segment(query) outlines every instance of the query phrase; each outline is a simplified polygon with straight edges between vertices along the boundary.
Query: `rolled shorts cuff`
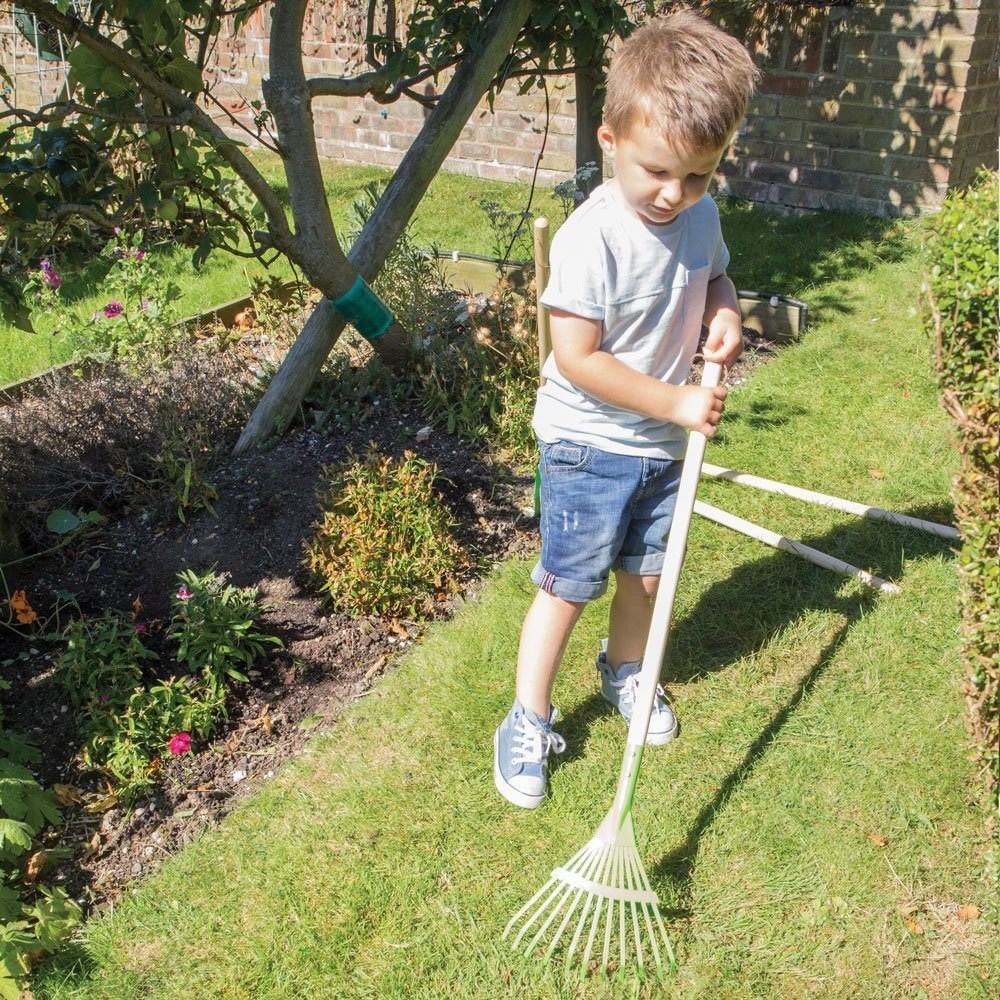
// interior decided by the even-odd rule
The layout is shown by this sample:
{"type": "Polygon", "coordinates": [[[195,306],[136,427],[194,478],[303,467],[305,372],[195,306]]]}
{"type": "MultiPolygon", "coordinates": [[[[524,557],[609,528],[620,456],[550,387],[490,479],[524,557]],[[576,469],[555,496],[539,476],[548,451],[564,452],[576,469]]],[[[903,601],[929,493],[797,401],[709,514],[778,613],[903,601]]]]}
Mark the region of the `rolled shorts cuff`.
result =
{"type": "Polygon", "coordinates": [[[597,581],[579,581],[557,576],[544,570],[540,561],[532,569],[530,575],[531,580],[540,588],[549,593],[571,602],[582,602],[594,600],[600,597],[608,590],[608,579],[597,581]]]}
{"type": "Polygon", "coordinates": [[[664,560],[664,552],[657,551],[638,556],[623,556],[618,558],[613,567],[622,570],[627,573],[635,575],[657,576],[662,575],[664,560]]]}

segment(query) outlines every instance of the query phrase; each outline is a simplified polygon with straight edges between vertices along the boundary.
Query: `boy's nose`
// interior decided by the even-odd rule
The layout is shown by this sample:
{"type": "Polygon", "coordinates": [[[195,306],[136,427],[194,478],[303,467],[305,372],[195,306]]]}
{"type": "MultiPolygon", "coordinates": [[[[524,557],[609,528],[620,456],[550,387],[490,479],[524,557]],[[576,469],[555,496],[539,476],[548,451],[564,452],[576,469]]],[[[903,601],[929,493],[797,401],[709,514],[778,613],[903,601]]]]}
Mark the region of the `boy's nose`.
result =
{"type": "Polygon", "coordinates": [[[679,180],[675,180],[665,184],[661,187],[660,194],[658,201],[666,209],[671,210],[677,207],[681,202],[683,198],[683,193],[682,186],[679,180]]]}

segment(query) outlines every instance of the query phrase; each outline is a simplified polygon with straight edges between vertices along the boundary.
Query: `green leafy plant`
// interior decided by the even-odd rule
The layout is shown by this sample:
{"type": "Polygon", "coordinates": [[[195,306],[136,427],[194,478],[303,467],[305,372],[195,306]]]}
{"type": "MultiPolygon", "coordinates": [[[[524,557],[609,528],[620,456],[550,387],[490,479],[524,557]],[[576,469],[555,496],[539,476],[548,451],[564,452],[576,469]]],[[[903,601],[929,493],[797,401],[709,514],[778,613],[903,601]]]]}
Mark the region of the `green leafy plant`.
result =
{"type": "Polygon", "coordinates": [[[86,765],[102,769],[115,780],[117,794],[126,801],[156,783],[159,760],[166,755],[171,738],[180,732],[207,739],[226,716],[224,688],[192,676],[183,675],[137,687],[122,699],[95,705],[82,725],[86,740],[81,757],[86,765]]]}
{"type": "Polygon", "coordinates": [[[305,565],[322,592],[335,609],[356,618],[371,613],[396,616],[408,615],[433,606],[435,599],[455,589],[455,574],[464,561],[460,547],[450,531],[454,524],[432,485],[438,470],[407,451],[401,461],[382,455],[373,447],[366,456],[339,469],[327,469],[318,493],[323,512],[306,544],[305,565]]]}
{"type": "Polygon", "coordinates": [[[997,200],[1000,189],[997,172],[983,171],[971,187],[950,192],[939,215],[933,220],[926,246],[927,272],[923,289],[925,326],[936,345],[936,363],[944,407],[959,426],[962,466],[955,488],[956,516],[964,540],[958,557],[962,581],[963,646],[968,672],[965,691],[969,712],[968,721],[985,774],[987,798],[1000,780],[1000,537],[1000,497],[997,492],[1000,415],[997,396],[998,324],[997,312],[998,240],[997,200]]]}
{"type": "MultiPolygon", "coordinates": [[[[41,760],[37,749],[15,734],[6,730],[0,712],[0,997],[11,1000],[21,998],[24,979],[34,961],[57,950],[81,918],[80,908],[62,889],[44,886],[26,876],[26,863],[33,850],[35,839],[47,825],[60,825],[62,817],[51,792],[41,786],[28,766],[41,760]]],[[[8,682],[0,678],[0,691],[9,688],[8,682]]]]}
{"type": "Polygon", "coordinates": [[[218,447],[212,442],[209,428],[199,422],[174,424],[158,453],[149,457],[155,472],[145,481],[147,488],[165,491],[171,509],[175,506],[176,518],[185,524],[188,517],[200,510],[206,510],[213,516],[217,516],[212,501],[219,499],[217,489],[207,476],[208,470],[217,459],[218,447]]]}
{"type": "Polygon", "coordinates": [[[248,682],[247,672],[255,660],[266,652],[269,646],[282,647],[282,639],[255,628],[257,621],[266,609],[255,588],[238,588],[227,582],[225,576],[218,574],[214,567],[199,576],[192,570],[181,571],[178,576],[181,585],[172,599],[174,614],[168,635],[178,643],[177,660],[186,663],[192,673],[201,674],[207,684],[217,691],[222,691],[226,678],[248,682]]]}
{"type": "Polygon", "coordinates": [[[158,655],[145,647],[135,623],[119,612],[106,610],[100,618],[71,620],[63,632],[66,647],[56,661],[56,677],[66,687],[74,707],[82,707],[88,712],[100,705],[109,703],[123,704],[142,683],[146,665],[159,659],[158,655]]]}
{"type": "Polygon", "coordinates": [[[178,574],[180,586],[173,600],[175,612],[166,639],[178,642],[176,657],[188,670],[165,678],[149,676],[149,666],[160,658],[143,644],[144,627],[120,612],[108,610],[98,619],[72,621],[64,631],[66,648],[57,661],[56,677],[66,686],[77,712],[82,745],[81,758],[86,766],[100,769],[114,781],[117,794],[126,801],[156,782],[160,760],[168,753],[185,752],[192,737],[209,738],[226,716],[227,680],[248,681],[246,672],[257,657],[282,640],[258,630],[255,623],[264,609],[254,590],[234,588],[212,569],[200,576],[191,570],[178,574]],[[178,735],[187,738],[182,749],[175,749],[178,735]]]}

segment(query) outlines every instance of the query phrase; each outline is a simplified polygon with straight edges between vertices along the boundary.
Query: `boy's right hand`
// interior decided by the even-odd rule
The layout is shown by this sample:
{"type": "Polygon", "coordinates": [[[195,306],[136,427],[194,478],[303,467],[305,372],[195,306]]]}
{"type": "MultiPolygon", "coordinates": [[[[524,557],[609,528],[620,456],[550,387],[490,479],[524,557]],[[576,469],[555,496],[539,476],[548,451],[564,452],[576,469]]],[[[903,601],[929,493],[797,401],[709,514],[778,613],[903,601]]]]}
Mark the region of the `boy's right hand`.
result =
{"type": "Polygon", "coordinates": [[[724,387],[707,388],[693,385],[684,386],[670,386],[674,390],[666,417],[668,421],[703,434],[707,437],[713,437],[724,412],[724,401],[729,391],[724,387]]]}

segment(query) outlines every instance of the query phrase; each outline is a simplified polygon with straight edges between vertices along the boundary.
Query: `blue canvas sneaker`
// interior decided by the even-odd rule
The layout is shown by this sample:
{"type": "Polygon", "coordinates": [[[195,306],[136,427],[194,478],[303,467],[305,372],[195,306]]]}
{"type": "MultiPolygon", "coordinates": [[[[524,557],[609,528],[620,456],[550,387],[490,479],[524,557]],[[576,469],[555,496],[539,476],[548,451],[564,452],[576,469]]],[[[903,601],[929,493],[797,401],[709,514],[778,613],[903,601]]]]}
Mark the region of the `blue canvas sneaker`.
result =
{"type": "MultiPolygon", "coordinates": [[[[633,706],[638,690],[642,660],[620,665],[616,676],[606,658],[607,638],[602,643],[602,650],[597,659],[596,666],[601,678],[601,692],[603,697],[618,710],[627,722],[631,721],[633,706]]],[[[658,684],[646,740],[646,745],[664,745],[677,736],[678,728],[677,721],[672,710],[663,700],[665,692],[658,684]]]]}
{"type": "Polygon", "coordinates": [[[528,809],[537,807],[545,797],[547,782],[547,760],[549,752],[562,753],[565,748],[565,740],[551,728],[558,714],[555,708],[551,708],[549,721],[545,722],[534,712],[524,708],[516,698],[513,706],[494,734],[494,778],[497,789],[511,803],[528,809]]]}

